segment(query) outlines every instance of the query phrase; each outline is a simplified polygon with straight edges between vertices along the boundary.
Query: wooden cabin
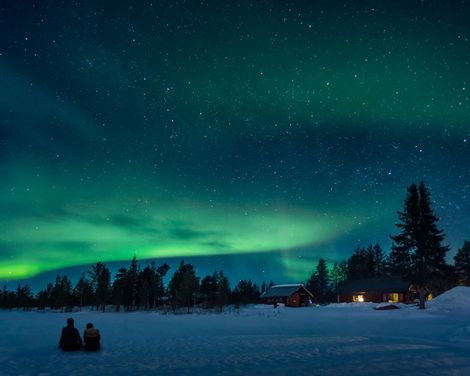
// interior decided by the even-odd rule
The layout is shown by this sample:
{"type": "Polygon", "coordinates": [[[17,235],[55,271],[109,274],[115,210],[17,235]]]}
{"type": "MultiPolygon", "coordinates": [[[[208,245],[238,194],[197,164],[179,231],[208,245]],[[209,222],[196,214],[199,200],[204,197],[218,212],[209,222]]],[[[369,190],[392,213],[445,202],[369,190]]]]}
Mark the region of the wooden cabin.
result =
{"type": "Polygon", "coordinates": [[[410,284],[405,282],[400,277],[383,277],[379,278],[375,278],[352,280],[345,281],[338,286],[338,294],[337,298],[338,302],[372,302],[376,303],[389,302],[394,303],[411,301],[412,295],[410,288],[410,284]]]}
{"type": "Polygon", "coordinates": [[[306,289],[302,284],[288,284],[284,285],[276,285],[271,287],[260,296],[263,304],[271,304],[282,303],[286,306],[293,307],[297,307],[306,306],[310,305],[313,297],[313,294],[306,289]]]}

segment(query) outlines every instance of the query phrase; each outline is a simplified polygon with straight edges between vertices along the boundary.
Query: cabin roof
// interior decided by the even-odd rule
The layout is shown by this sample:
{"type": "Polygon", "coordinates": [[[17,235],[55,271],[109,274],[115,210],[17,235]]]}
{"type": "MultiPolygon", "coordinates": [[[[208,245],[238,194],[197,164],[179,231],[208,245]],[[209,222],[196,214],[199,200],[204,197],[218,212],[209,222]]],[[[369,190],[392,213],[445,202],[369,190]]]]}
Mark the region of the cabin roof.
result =
{"type": "Polygon", "coordinates": [[[404,292],[408,291],[410,284],[404,281],[398,277],[383,277],[379,278],[374,278],[351,280],[346,281],[340,284],[338,287],[339,294],[348,294],[364,292],[390,293],[395,292],[404,292]]]}
{"type": "Polygon", "coordinates": [[[271,287],[261,295],[262,298],[287,297],[288,297],[297,292],[300,290],[302,290],[312,297],[313,297],[313,293],[312,295],[302,284],[284,284],[282,285],[276,285],[271,287]]]}

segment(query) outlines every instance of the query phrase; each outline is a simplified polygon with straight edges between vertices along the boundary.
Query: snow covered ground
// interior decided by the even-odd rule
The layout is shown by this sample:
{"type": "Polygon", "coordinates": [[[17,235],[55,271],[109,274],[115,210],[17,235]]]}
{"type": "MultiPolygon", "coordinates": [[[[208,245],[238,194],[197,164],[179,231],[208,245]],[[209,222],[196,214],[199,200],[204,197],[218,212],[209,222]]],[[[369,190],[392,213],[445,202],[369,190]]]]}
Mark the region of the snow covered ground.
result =
{"type": "Polygon", "coordinates": [[[333,304],[325,307],[283,308],[274,309],[269,306],[253,306],[221,314],[166,315],[152,312],[117,313],[82,312],[78,313],[0,312],[0,375],[270,375],[442,375],[470,375],[470,288],[457,288],[430,302],[428,310],[420,311],[414,307],[400,305],[401,309],[388,311],[375,311],[372,304],[333,304]],[[91,321],[102,331],[103,347],[99,353],[63,353],[56,348],[60,331],[68,316],[73,316],[80,333],[87,322],[91,321]]]}

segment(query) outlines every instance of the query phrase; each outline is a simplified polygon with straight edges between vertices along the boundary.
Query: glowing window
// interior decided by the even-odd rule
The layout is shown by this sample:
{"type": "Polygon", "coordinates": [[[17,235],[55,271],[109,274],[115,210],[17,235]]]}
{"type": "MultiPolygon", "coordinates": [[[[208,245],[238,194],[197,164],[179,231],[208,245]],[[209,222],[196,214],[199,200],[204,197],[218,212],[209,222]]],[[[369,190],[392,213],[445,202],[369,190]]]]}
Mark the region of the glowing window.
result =
{"type": "Polygon", "coordinates": [[[362,295],[353,295],[353,301],[356,302],[364,302],[364,296],[362,295]]]}
{"type": "Polygon", "coordinates": [[[391,293],[393,294],[389,294],[389,302],[399,302],[399,294],[397,293],[391,293]]]}

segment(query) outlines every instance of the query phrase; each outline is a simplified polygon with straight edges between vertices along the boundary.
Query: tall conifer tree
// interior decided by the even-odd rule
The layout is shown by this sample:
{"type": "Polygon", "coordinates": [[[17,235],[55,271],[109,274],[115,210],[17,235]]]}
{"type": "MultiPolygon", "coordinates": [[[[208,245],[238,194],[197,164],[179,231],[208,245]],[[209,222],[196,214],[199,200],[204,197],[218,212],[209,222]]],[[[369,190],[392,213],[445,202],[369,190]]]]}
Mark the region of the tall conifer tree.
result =
{"type": "Polygon", "coordinates": [[[396,226],[402,231],[397,235],[392,237],[393,243],[391,258],[392,271],[413,283],[418,291],[420,299],[420,308],[425,309],[425,302],[426,290],[436,281],[443,278],[443,274],[448,270],[445,257],[449,247],[441,245],[444,238],[443,231],[437,228],[438,218],[432,210],[429,192],[422,181],[418,189],[414,183],[408,189],[408,195],[405,201],[405,211],[399,213],[400,222],[396,226]]]}
{"type": "Polygon", "coordinates": [[[455,264],[455,270],[459,285],[470,286],[470,241],[465,240],[464,244],[458,251],[454,258],[455,264]]]}
{"type": "Polygon", "coordinates": [[[392,275],[401,276],[408,276],[411,270],[411,255],[416,251],[417,234],[420,214],[419,211],[419,195],[417,186],[415,184],[411,184],[408,188],[407,196],[405,200],[404,210],[402,212],[398,212],[399,218],[399,222],[395,224],[400,230],[399,234],[395,236],[390,236],[393,242],[390,257],[390,271],[392,275]]]}

